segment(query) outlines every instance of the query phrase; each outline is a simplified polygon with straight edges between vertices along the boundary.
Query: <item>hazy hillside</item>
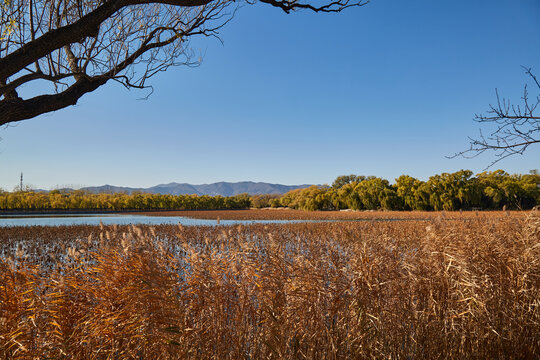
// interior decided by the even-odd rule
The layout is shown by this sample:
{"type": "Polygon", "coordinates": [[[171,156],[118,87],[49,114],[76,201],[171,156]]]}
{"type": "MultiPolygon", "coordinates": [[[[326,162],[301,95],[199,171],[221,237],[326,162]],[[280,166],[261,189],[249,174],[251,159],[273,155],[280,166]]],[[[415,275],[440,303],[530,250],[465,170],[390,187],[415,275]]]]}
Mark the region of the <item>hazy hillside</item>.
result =
{"type": "Polygon", "coordinates": [[[253,182],[247,181],[234,183],[228,182],[221,182],[209,184],[194,185],[185,183],[176,183],[162,184],[147,188],[135,188],[106,185],[95,187],[86,187],[81,189],[95,193],[105,192],[106,193],[125,192],[130,194],[136,191],[157,194],[168,194],[177,195],[186,194],[209,195],[214,196],[218,195],[225,196],[230,196],[245,193],[252,195],[263,194],[283,194],[291,190],[307,187],[311,185],[291,185],[273,184],[261,182],[253,182]]]}

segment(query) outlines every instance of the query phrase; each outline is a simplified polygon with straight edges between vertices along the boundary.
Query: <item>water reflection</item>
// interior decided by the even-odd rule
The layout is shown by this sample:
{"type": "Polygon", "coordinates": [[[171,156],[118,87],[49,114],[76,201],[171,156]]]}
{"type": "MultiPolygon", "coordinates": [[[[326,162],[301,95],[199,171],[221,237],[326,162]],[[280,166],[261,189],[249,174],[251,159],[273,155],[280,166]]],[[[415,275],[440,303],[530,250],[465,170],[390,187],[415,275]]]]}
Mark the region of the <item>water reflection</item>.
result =
{"type": "MultiPolygon", "coordinates": [[[[195,219],[177,216],[157,216],[135,215],[99,214],[86,215],[74,214],[60,215],[62,216],[40,215],[18,215],[0,216],[0,227],[19,226],[59,226],[82,225],[99,225],[101,221],[105,225],[111,225],[116,224],[120,225],[139,224],[153,225],[180,224],[188,226],[215,226],[219,224],[216,220],[204,219],[195,219]]],[[[220,220],[219,225],[249,224],[264,223],[287,223],[310,222],[305,220],[220,220]]]]}

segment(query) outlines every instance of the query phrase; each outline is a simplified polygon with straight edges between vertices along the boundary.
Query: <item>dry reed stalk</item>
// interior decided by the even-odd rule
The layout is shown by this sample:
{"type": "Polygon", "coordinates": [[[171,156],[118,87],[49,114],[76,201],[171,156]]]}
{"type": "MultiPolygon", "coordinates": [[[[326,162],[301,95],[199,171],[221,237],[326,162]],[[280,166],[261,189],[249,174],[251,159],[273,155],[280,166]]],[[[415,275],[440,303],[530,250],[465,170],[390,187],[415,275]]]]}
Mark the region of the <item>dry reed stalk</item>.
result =
{"type": "Polygon", "coordinates": [[[540,357],[540,219],[533,211],[528,216],[470,217],[457,220],[448,214],[427,221],[315,223],[278,225],[274,224],[226,227],[138,226],[81,226],[50,228],[4,228],[0,235],[0,359],[62,358],[79,359],[410,359],[475,359],[479,358],[530,359],[540,357]]]}

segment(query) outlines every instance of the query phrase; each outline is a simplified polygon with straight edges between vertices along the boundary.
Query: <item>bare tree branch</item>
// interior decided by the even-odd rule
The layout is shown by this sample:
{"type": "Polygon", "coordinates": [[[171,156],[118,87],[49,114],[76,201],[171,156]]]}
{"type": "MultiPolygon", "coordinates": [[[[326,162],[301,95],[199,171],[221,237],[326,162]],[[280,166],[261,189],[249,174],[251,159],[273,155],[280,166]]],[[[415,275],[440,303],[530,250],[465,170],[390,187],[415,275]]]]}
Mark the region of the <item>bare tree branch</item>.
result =
{"type": "Polygon", "coordinates": [[[347,0],[343,1],[334,1],[317,7],[310,4],[300,3],[296,0],[290,1],[263,0],[262,0],[259,0],[260,2],[269,4],[273,6],[281,9],[288,14],[291,11],[303,9],[308,9],[315,12],[339,12],[349,7],[356,6],[363,6],[369,3],[369,0],[362,1],[358,2],[351,2],[347,0]]]}
{"type": "Polygon", "coordinates": [[[107,82],[108,78],[96,78],[90,79],[86,78],[82,78],[64,91],[56,94],[38,96],[27,100],[17,99],[7,99],[0,101],[1,125],[16,121],[11,119],[28,119],[47,112],[58,110],[71,105],[75,105],[78,99],[85,94],[93,91],[107,82]]]}
{"type": "Polygon", "coordinates": [[[454,158],[460,156],[467,158],[473,158],[487,151],[493,151],[496,157],[486,169],[492,166],[496,163],[510,156],[524,153],[528,147],[534,144],[540,143],[540,117],[536,112],[540,104],[540,83],[537,78],[533,73],[531,68],[524,67],[526,74],[533,83],[533,88],[538,88],[538,93],[534,99],[530,97],[527,83],[524,87],[523,94],[521,98],[521,104],[515,105],[510,100],[500,97],[498,90],[496,90],[496,105],[492,104],[486,114],[475,114],[474,121],[484,124],[491,129],[486,137],[481,129],[478,138],[473,138],[469,137],[470,145],[469,149],[457,153],[448,158],[454,158]]]}
{"type": "Polygon", "coordinates": [[[132,5],[156,3],[163,4],[167,4],[184,7],[189,7],[200,6],[208,4],[212,0],[112,0],[105,2],[92,11],[75,22],[59,28],[50,30],[38,38],[25,44],[12,53],[0,59],[0,78],[6,78],[16,73],[26,66],[36,61],[59,48],[72,43],[84,41],[86,37],[98,37],[101,24],[122,8],[132,5]]]}
{"type": "MultiPolygon", "coordinates": [[[[189,48],[189,39],[196,35],[218,37],[218,30],[231,20],[240,3],[231,0],[7,0],[0,2],[0,125],[20,121],[76,104],[79,98],[112,80],[119,82],[127,88],[148,89],[147,80],[156,74],[173,66],[193,66],[199,63],[192,60],[193,53],[189,48]],[[36,80],[50,85],[51,93],[29,95],[26,99],[21,98],[19,89],[24,84],[30,89],[36,80]]],[[[315,12],[338,12],[350,7],[366,5],[370,0],[352,1],[348,0],[303,2],[295,0],[245,0],[249,4],[259,3],[276,7],[287,13],[303,9],[315,12]]]]}

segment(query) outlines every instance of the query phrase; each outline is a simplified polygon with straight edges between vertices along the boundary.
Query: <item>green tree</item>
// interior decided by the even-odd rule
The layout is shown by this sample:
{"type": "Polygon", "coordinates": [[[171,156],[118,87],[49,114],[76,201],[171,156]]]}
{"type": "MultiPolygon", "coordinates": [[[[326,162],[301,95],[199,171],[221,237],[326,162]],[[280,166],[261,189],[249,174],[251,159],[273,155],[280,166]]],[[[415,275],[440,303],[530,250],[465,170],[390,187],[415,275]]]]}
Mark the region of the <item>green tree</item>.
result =
{"type": "Polygon", "coordinates": [[[428,196],[423,196],[422,187],[425,183],[417,179],[407,175],[402,175],[396,179],[396,188],[397,194],[401,199],[403,203],[405,210],[425,210],[429,209],[429,194],[425,194],[428,196]]]}
{"type": "Polygon", "coordinates": [[[381,201],[385,195],[385,190],[391,190],[388,180],[379,178],[370,178],[360,182],[355,186],[354,191],[357,195],[358,199],[362,204],[362,208],[370,210],[378,209],[382,207],[381,201]]]}
{"type": "Polygon", "coordinates": [[[355,183],[357,183],[366,179],[365,176],[361,176],[352,174],[350,175],[346,175],[338,176],[334,181],[332,185],[332,188],[337,189],[339,189],[348,184],[355,183]]]}
{"type": "Polygon", "coordinates": [[[445,173],[430,177],[427,183],[430,193],[430,205],[436,210],[457,210],[479,205],[481,198],[481,190],[477,183],[475,178],[471,178],[473,173],[469,170],[463,170],[453,173],[445,173]]]}

